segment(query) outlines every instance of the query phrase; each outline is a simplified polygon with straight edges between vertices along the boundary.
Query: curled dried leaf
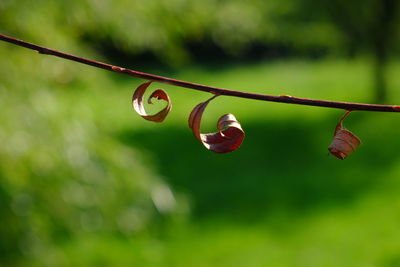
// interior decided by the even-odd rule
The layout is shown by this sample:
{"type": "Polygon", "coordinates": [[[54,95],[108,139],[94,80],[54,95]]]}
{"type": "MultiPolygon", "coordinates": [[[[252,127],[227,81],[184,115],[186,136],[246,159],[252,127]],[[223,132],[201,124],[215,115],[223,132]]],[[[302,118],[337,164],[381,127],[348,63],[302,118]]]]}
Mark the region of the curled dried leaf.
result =
{"type": "Polygon", "coordinates": [[[348,130],[343,127],[343,121],[348,115],[352,111],[347,111],[342,117],[339,121],[335,129],[334,136],[332,142],[328,148],[331,154],[340,159],[344,159],[356,150],[356,149],[361,143],[360,139],[354,134],[348,130]]]}
{"type": "Polygon", "coordinates": [[[143,102],[143,97],[145,92],[152,82],[151,80],[140,85],[135,91],[132,97],[132,103],[133,107],[137,113],[145,119],[150,121],[157,122],[162,122],[166,117],[171,110],[172,106],[170,99],[167,93],[163,90],[159,89],[153,92],[148,99],[148,103],[152,105],[152,99],[154,98],[159,100],[163,100],[167,102],[167,106],[157,113],[153,115],[149,115],[145,110],[143,102]]]}
{"type": "Polygon", "coordinates": [[[231,152],[239,148],[243,141],[244,137],[244,132],[241,127],[240,123],[237,120],[233,114],[226,114],[220,117],[218,121],[217,126],[218,132],[204,134],[200,133],[200,128],[201,120],[203,113],[209,102],[217,96],[214,96],[208,100],[197,105],[192,111],[189,117],[189,126],[192,130],[195,137],[209,150],[213,151],[217,153],[226,153],[231,152]]]}

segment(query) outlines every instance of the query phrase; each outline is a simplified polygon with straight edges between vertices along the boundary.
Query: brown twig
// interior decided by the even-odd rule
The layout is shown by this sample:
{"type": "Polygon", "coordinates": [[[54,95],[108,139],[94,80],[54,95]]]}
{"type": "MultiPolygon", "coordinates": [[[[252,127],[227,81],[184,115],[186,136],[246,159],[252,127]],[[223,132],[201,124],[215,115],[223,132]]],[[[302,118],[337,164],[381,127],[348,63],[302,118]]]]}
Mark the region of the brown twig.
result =
{"type": "Polygon", "coordinates": [[[381,112],[400,112],[400,106],[392,105],[380,105],[360,103],[340,102],[335,101],[319,100],[300,98],[283,95],[284,96],[278,96],[259,94],[232,90],[183,81],[161,76],[154,75],[133,70],[100,62],[80,57],[44,47],[20,40],[1,34],[0,35],[0,40],[30,49],[35,50],[42,54],[51,55],[78,62],[95,67],[144,79],[191,89],[212,93],[218,95],[223,95],[251,99],[274,102],[324,107],[348,110],[378,111],[381,112]]]}

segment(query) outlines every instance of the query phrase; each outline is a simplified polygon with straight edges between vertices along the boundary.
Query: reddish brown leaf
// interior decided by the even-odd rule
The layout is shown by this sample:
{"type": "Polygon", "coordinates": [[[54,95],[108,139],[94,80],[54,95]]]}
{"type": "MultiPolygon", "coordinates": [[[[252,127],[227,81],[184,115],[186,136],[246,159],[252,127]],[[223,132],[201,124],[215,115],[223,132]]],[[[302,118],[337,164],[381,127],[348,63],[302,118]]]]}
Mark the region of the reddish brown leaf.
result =
{"type": "Polygon", "coordinates": [[[195,137],[209,150],[213,151],[217,153],[226,153],[231,152],[239,148],[243,141],[244,137],[244,132],[241,127],[240,123],[237,120],[233,114],[225,114],[219,119],[217,124],[218,132],[204,134],[200,133],[200,129],[201,119],[204,111],[210,101],[216,97],[216,95],[208,100],[199,104],[194,108],[189,117],[189,126],[192,130],[195,137]]]}
{"type": "Polygon", "coordinates": [[[356,150],[356,149],[361,143],[360,139],[355,135],[351,132],[343,127],[343,121],[348,115],[352,111],[347,111],[342,117],[339,121],[335,129],[334,138],[332,142],[328,148],[331,154],[340,159],[344,159],[356,150]]]}
{"type": "Polygon", "coordinates": [[[152,82],[151,80],[140,85],[135,91],[132,97],[132,103],[133,107],[137,113],[145,119],[150,121],[157,122],[162,122],[166,117],[170,111],[172,107],[168,94],[164,91],[160,89],[157,90],[152,93],[149,98],[148,101],[149,104],[152,104],[152,99],[155,98],[159,100],[163,100],[167,102],[167,106],[156,114],[152,115],[147,114],[144,107],[143,100],[143,96],[149,86],[152,82]]]}

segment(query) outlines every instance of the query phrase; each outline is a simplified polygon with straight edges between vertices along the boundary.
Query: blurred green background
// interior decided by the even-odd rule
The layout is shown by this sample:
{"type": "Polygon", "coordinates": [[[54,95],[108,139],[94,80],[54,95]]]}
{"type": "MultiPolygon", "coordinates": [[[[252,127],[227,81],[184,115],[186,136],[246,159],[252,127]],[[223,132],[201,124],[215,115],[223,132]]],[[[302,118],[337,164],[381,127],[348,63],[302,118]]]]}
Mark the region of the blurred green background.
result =
{"type": "MultiPolygon", "coordinates": [[[[143,81],[42,54],[0,42],[0,266],[400,266],[400,127],[398,114],[358,112],[350,115],[344,124],[362,139],[363,145],[346,160],[340,161],[329,155],[327,149],[336,123],[342,112],[338,110],[262,102],[224,97],[214,100],[205,111],[203,131],[213,131],[218,117],[228,112],[236,115],[247,134],[241,149],[230,154],[220,155],[207,151],[193,136],[187,125],[187,117],[194,106],[210,96],[204,93],[170,86],[155,84],[168,91],[174,107],[164,124],[156,124],[143,120],[131,109],[131,92],[143,81]]],[[[128,1],[94,0],[0,0],[0,32],[35,43],[90,58],[179,79],[243,91],[343,101],[400,104],[399,5],[396,0],[333,0],[329,1],[291,0],[272,1],[170,0],[128,1]]]]}

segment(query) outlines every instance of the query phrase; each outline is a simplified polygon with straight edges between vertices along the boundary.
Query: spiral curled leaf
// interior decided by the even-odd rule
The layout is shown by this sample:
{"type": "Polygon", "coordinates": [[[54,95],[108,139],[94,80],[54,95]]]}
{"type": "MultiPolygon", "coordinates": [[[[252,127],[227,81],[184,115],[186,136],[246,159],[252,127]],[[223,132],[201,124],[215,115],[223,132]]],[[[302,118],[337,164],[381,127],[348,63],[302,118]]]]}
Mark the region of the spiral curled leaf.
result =
{"type": "Polygon", "coordinates": [[[133,107],[137,113],[145,119],[150,121],[157,122],[162,122],[166,118],[172,107],[170,99],[167,93],[163,90],[159,89],[155,91],[149,96],[148,101],[149,104],[152,104],[152,99],[154,98],[159,100],[163,100],[167,102],[167,106],[157,113],[153,115],[149,115],[145,110],[143,101],[143,97],[145,92],[152,82],[153,81],[148,81],[138,86],[134,93],[132,97],[132,103],[133,107]]]}
{"type": "Polygon", "coordinates": [[[233,151],[239,148],[243,141],[244,137],[244,132],[241,127],[240,123],[237,120],[233,114],[226,114],[220,117],[218,121],[217,126],[218,132],[204,134],[200,132],[201,119],[204,111],[210,101],[216,97],[216,95],[208,100],[197,105],[192,111],[189,117],[189,126],[192,130],[194,135],[207,149],[217,153],[228,153],[233,151]]]}
{"type": "Polygon", "coordinates": [[[347,111],[342,117],[339,121],[335,129],[334,138],[328,149],[332,155],[342,160],[347,157],[356,150],[356,149],[361,143],[360,139],[354,134],[350,131],[344,128],[343,121],[348,115],[352,111],[347,111]]]}

